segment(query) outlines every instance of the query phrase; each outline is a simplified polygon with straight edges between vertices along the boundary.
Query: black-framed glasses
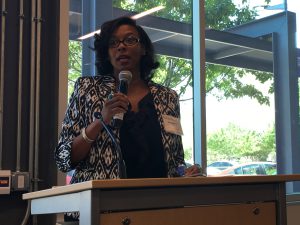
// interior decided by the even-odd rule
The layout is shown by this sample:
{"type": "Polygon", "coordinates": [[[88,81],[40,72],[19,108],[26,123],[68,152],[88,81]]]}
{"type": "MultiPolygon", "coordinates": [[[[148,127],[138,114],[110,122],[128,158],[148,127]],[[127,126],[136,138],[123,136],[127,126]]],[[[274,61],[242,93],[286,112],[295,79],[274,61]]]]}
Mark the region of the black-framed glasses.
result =
{"type": "Polygon", "coordinates": [[[127,36],[129,37],[125,37],[123,40],[113,39],[115,38],[110,39],[109,43],[109,47],[112,48],[116,48],[121,44],[119,43],[123,43],[126,46],[128,47],[136,45],[139,41],[140,43],[140,39],[134,36],[127,36]]]}

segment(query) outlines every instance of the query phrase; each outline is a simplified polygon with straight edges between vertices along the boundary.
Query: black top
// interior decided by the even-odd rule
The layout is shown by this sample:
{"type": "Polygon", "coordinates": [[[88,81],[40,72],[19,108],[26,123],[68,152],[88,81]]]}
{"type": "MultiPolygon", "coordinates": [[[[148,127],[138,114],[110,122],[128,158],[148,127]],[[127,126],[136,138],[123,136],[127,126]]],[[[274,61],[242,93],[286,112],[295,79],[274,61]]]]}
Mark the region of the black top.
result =
{"type": "Polygon", "coordinates": [[[161,130],[156,111],[153,103],[153,99],[150,92],[138,104],[139,109],[136,113],[130,110],[124,115],[124,120],[120,132],[120,143],[124,160],[126,165],[128,178],[152,178],[165,177],[167,176],[164,152],[162,143],[161,130]]]}

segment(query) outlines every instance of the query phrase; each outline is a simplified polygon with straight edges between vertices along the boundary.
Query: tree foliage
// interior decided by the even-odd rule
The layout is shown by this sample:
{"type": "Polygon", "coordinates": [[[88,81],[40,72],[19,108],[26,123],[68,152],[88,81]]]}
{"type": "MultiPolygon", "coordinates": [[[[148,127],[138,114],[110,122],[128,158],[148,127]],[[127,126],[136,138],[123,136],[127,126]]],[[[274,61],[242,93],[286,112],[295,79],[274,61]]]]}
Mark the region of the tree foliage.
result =
{"type": "Polygon", "coordinates": [[[191,74],[192,68],[192,61],[190,60],[184,60],[177,58],[160,55],[158,59],[159,59],[160,65],[160,69],[157,70],[155,74],[154,81],[159,83],[167,87],[169,87],[176,90],[179,95],[185,93],[187,87],[192,85],[192,78],[191,74]],[[180,74],[180,76],[177,75],[180,74]]]}
{"type": "Polygon", "coordinates": [[[72,93],[74,88],[74,84],[77,78],[81,76],[82,60],[82,46],[81,42],[77,41],[69,41],[69,51],[68,70],[68,97],[70,97],[71,93],[72,93]]]}
{"type": "Polygon", "coordinates": [[[255,131],[243,129],[234,124],[229,124],[228,126],[208,135],[207,140],[207,152],[208,162],[223,160],[248,161],[265,161],[269,160],[269,156],[275,151],[275,131],[274,126],[270,127],[266,132],[262,133],[255,131]]]}
{"type": "MultiPolygon", "coordinates": [[[[219,99],[240,98],[246,96],[255,99],[261,104],[269,105],[270,101],[268,95],[273,93],[273,82],[266,82],[273,80],[273,75],[269,73],[247,70],[225,66],[206,64],[206,94],[212,94],[219,99]],[[254,85],[246,81],[245,77],[251,77],[250,80],[254,79],[262,83],[269,85],[268,93],[264,93],[254,85]]],[[[207,28],[222,30],[249,22],[255,19],[257,12],[249,7],[248,1],[241,0],[237,6],[232,0],[205,0],[205,18],[207,28]]],[[[191,23],[192,17],[192,0],[175,0],[171,1],[165,0],[154,0],[156,1],[140,0],[131,1],[125,0],[115,0],[113,6],[137,12],[141,12],[159,5],[166,6],[163,10],[157,12],[156,15],[165,18],[181,22],[191,23]]],[[[192,75],[192,64],[191,60],[174,58],[169,56],[160,56],[159,59],[161,66],[159,71],[157,71],[154,79],[166,86],[176,89],[180,95],[184,94],[188,86],[192,86],[193,82],[192,75]]],[[[269,4],[269,0],[264,1],[269,4]]]]}
{"type": "Polygon", "coordinates": [[[273,81],[273,76],[271,73],[267,73],[256,71],[252,71],[236,68],[225,66],[215,65],[211,64],[207,64],[206,67],[206,93],[215,96],[218,100],[227,99],[234,99],[241,98],[245,96],[255,99],[261,104],[269,105],[270,103],[269,95],[274,92],[273,81]],[[257,83],[264,85],[264,88],[260,89],[257,83]],[[267,87],[267,93],[264,92],[265,87],[267,87]]]}
{"type": "Polygon", "coordinates": [[[190,0],[151,0],[153,1],[145,0],[113,0],[113,4],[115,8],[116,7],[136,12],[138,13],[159,6],[164,6],[165,8],[152,15],[155,15],[164,18],[177,21],[190,23],[192,18],[192,1],[190,0]]]}
{"type": "MultiPolygon", "coordinates": [[[[206,64],[206,95],[214,95],[218,100],[240,98],[247,96],[258,101],[261,104],[270,105],[269,95],[274,92],[273,81],[273,74],[268,73],[218,65],[206,64]],[[267,86],[267,93],[258,87],[260,85],[255,85],[253,81],[264,85],[264,90],[267,86]]],[[[208,136],[208,154],[209,160],[227,159],[231,156],[260,160],[266,160],[271,151],[275,152],[275,139],[274,128],[263,134],[252,131],[244,130],[232,124],[225,129],[219,131],[208,136]]],[[[232,0],[205,0],[205,12],[206,28],[211,29],[224,30],[254,20],[257,15],[257,11],[249,8],[248,0],[240,0],[238,4],[232,0]]],[[[158,59],[161,66],[155,73],[154,81],[176,90],[179,95],[183,95],[187,89],[193,85],[192,68],[192,61],[159,54],[158,59]]],[[[159,5],[166,6],[163,10],[158,11],[154,15],[164,18],[185,23],[192,23],[192,0],[155,0],[151,1],[147,0],[113,0],[114,7],[118,7],[124,9],[137,12],[141,12],[159,5]]],[[[69,50],[69,82],[74,82],[76,78],[81,75],[81,42],[70,41],[69,50]]],[[[73,85],[69,85],[69,93],[71,93],[73,85]]],[[[271,0],[264,0],[267,5],[271,0]]]]}
{"type": "MultiPolygon", "coordinates": [[[[268,95],[273,93],[273,75],[269,73],[259,72],[225,66],[206,64],[206,94],[211,94],[220,99],[239,98],[246,96],[256,99],[259,103],[269,105],[270,103],[268,95]],[[251,83],[247,82],[244,78],[249,76],[258,81],[269,85],[268,93],[264,93],[251,83]]],[[[205,0],[205,7],[206,27],[221,30],[239,25],[255,19],[257,15],[256,11],[249,8],[248,1],[244,0],[240,1],[239,5],[235,5],[233,0],[205,0]]],[[[151,1],[145,0],[113,0],[113,6],[137,12],[141,12],[159,5],[165,6],[164,9],[155,13],[158,16],[169,19],[187,23],[191,23],[192,15],[192,0],[155,0],[151,1]]],[[[154,80],[166,86],[177,90],[179,95],[185,94],[186,88],[193,85],[192,70],[192,60],[176,58],[168,56],[159,56],[158,58],[161,65],[160,69],[156,71],[154,80]]],[[[81,56],[80,43],[74,42],[70,42],[69,79],[72,83],[81,74],[81,56]]],[[[269,0],[264,1],[268,4],[269,0]]]]}

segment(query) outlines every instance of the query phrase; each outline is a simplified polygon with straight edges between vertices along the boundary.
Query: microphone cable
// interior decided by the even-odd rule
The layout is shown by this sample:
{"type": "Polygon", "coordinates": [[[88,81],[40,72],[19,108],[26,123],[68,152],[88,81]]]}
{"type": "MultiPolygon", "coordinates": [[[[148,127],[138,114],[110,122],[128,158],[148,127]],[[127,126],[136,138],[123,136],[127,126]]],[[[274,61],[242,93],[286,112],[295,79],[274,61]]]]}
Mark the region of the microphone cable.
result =
{"type": "Polygon", "coordinates": [[[120,146],[116,140],[116,137],[110,128],[110,127],[105,124],[103,120],[102,116],[100,112],[95,112],[94,115],[95,118],[99,119],[100,122],[108,134],[112,141],[114,146],[117,151],[119,155],[118,166],[119,172],[119,176],[122,180],[123,179],[127,178],[127,175],[126,166],[120,146]]]}

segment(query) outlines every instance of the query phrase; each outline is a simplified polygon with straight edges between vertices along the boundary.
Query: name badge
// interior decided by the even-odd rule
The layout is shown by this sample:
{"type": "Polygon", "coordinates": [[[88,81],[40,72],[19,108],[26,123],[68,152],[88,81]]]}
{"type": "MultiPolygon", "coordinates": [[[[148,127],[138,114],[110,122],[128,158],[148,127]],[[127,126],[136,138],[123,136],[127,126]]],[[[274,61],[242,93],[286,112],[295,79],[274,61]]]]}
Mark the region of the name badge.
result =
{"type": "Polygon", "coordinates": [[[169,115],[162,115],[164,128],[167,132],[172,133],[178,135],[183,135],[182,127],[181,126],[180,119],[169,115]]]}

